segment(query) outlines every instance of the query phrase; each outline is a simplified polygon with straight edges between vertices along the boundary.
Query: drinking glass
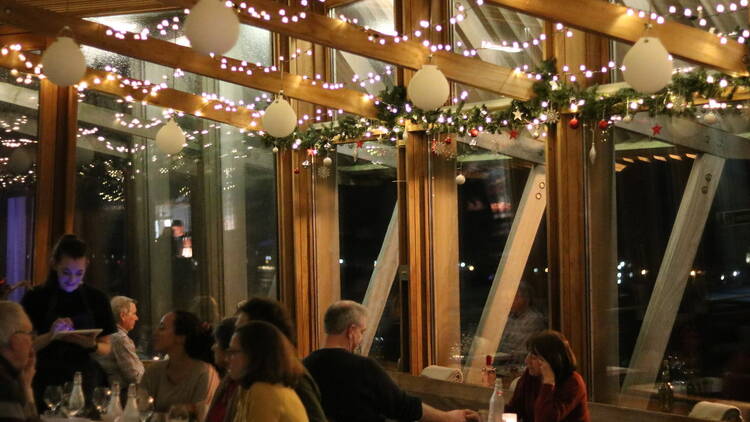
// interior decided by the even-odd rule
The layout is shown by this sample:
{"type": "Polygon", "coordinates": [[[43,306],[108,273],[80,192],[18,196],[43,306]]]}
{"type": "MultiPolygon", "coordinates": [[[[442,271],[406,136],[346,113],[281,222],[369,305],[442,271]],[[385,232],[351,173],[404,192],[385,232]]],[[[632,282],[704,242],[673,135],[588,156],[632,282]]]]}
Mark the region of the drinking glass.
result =
{"type": "Polygon", "coordinates": [[[50,385],[45,388],[44,395],[44,400],[49,409],[50,415],[55,415],[59,407],[62,403],[63,399],[63,390],[61,386],[54,386],[50,385]]]}
{"type": "Polygon", "coordinates": [[[153,397],[149,396],[147,392],[143,389],[139,389],[136,396],[136,402],[139,413],[140,422],[147,422],[154,412],[154,401],[153,397]]]}
{"type": "Polygon", "coordinates": [[[183,405],[172,405],[167,416],[167,422],[188,422],[190,415],[187,406],[183,405]]]}
{"type": "Polygon", "coordinates": [[[95,407],[97,411],[100,416],[104,414],[105,410],[108,406],[111,394],[111,390],[105,387],[96,387],[93,392],[92,399],[92,403],[95,407]]]}

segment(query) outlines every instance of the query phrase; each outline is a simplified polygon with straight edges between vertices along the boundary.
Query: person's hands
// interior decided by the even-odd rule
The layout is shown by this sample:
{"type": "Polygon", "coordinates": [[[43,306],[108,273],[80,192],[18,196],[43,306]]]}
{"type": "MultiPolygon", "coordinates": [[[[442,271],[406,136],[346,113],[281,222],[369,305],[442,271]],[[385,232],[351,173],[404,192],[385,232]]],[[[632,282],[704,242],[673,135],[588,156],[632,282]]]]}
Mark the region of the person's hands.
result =
{"type": "Polygon", "coordinates": [[[94,348],[97,345],[96,336],[95,334],[67,334],[69,335],[64,335],[59,338],[60,340],[79,345],[80,346],[86,349],[94,348]]]}
{"type": "Polygon", "coordinates": [[[548,384],[555,385],[555,376],[554,372],[549,364],[545,359],[539,358],[539,366],[542,377],[543,384],[548,384]]]}
{"type": "Polygon", "coordinates": [[[36,356],[35,352],[33,348],[31,348],[29,358],[25,367],[21,370],[20,377],[21,385],[27,388],[31,388],[33,379],[35,375],[36,371],[36,356]]]}
{"type": "Polygon", "coordinates": [[[465,416],[465,420],[468,421],[481,422],[481,418],[478,412],[468,409],[464,409],[463,411],[465,416]]]}
{"type": "Polygon", "coordinates": [[[477,413],[470,410],[461,409],[454,410],[445,412],[446,417],[444,420],[448,422],[457,422],[476,421],[480,421],[479,417],[477,413]],[[476,415],[476,419],[472,419],[474,415],[476,415]]]}
{"type": "Polygon", "coordinates": [[[54,333],[62,331],[70,331],[74,329],[74,325],[73,321],[69,318],[57,318],[53,323],[51,327],[50,331],[54,333]]]}

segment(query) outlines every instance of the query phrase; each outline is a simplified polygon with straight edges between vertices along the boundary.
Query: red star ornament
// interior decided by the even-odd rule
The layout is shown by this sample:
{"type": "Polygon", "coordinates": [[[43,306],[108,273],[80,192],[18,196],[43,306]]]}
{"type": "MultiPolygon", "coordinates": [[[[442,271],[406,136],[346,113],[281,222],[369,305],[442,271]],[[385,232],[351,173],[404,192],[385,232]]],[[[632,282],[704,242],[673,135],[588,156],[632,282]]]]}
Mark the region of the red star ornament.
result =
{"type": "Polygon", "coordinates": [[[519,132],[517,130],[513,129],[514,130],[510,130],[509,134],[509,138],[511,139],[515,139],[519,136],[519,132]]]}
{"type": "Polygon", "coordinates": [[[662,128],[663,127],[657,124],[651,128],[652,130],[653,136],[659,135],[661,131],[662,128]]]}

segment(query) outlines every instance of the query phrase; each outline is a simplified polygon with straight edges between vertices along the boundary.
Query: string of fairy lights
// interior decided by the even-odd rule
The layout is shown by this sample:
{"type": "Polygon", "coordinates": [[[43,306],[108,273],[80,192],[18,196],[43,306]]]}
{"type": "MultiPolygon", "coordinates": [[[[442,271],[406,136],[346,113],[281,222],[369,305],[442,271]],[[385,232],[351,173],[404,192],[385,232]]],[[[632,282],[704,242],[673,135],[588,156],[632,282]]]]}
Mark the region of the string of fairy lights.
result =
{"type": "MultiPolygon", "coordinates": [[[[508,111],[492,113],[482,107],[454,112],[421,112],[402,97],[398,98],[388,86],[381,96],[365,94],[379,109],[380,119],[341,117],[343,110],[317,109],[310,115],[301,115],[297,121],[299,125],[339,118],[338,125],[331,124],[325,129],[313,128],[306,134],[298,130],[288,139],[270,139],[275,148],[283,146],[307,150],[312,157],[330,152],[335,137],[338,141],[358,137],[372,137],[393,142],[404,130],[404,120],[408,119],[438,128],[435,132],[442,133],[454,130],[461,135],[472,135],[476,131],[507,132],[511,138],[516,138],[520,129],[525,128],[534,134],[546,135],[546,125],[555,123],[559,117],[561,101],[555,97],[554,90],[575,94],[563,103],[567,111],[575,113],[582,108],[582,116],[602,111],[591,107],[592,99],[568,86],[581,78],[590,78],[600,73],[607,73],[617,69],[624,70],[624,66],[611,62],[606,66],[592,70],[584,66],[574,69],[562,64],[559,72],[533,70],[527,65],[516,68],[515,73],[545,85],[554,94],[542,99],[536,99],[529,103],[515,102],[508,111]]],[[[429,51],[451,51],[468,56],[476,56],[478,51],[467,46],[433,43],[429,39],[433,33],[464,22],[472,8],[484,5],[480,0],[468,8],[458,4],[454,13],[444,22],[420,21],[419,28],[411,34],[384,34],[368,27],[361,27],[370,41],[381,45],[416,40],[429,51]]],[[[263,108],[274,100],[270,94],[259,94],[252,103],[226,98],[215,93],[202,92],[200,96],[216,110],[251,112],[254,118],[263,117],[263,108]]],[[[231,61],[225,57],[215,57],[218,68],[223,71],[251,74],[258,71],[266,73],[279,71],[278,64],[311,55],[313,49],[296,49],[288,58],[280,57],[275,64],[265,65],[243,61],[231,61]]],[[[705,105],[697,107],[678,94],[668,94],[676,100],[665,101],[660,111],[693,112],[705,118],[715,111],[742,108],[728,105],[731,98],[712,99],[705,105]]],[[[379,84],[393,75],[394,69],[388,65],[382,75],[372,72],[362,75],[355,74],[347,82],[327,82],[318,74],[300,76],[312,84],[335,90],[351,85],[362,88],[379,84]]],[[[162,75],[163,82],[140,81],[121,75],[116,67],[108,66],[106,80],[94,79],[92,85],[114,81],[153,97],[166,87],[169,76],[162,75]]],[[[106,35],[119,39],[147,40],[153,33],[163,36],[182,30],[183,21],[178,15],[157,23],[155,31],[145,27],[136,33],[112,29],[106,30],[106,35]]],[[[714,5],[715,10],[669,7],[669,15],[697,19],[700,26],[706,26],[703,21],[719,15],[736,12],[747,8],[748,1],[714,5]]],[[[246,3],[227,2],[227,6],[258,19],[268,20],[275,19],[285,24],[295,24],[307,18],[307,12],[288,13],[283,9],[273,14],[257,9],[246,3]]],[[[16,54],[23,65],[21,70],[13,69],[11,73],[17,83],[29,85],[37,78],[44,77],[41,67],[26,61],[19,44],[0,48],[1,55],[16,54]]],[[[630,93],[622,110],[607,109],[601,116],[599,127],[605,129],[614,122],[627,117],[636,110],[650,104],[650,99],[630,93]]],[[[526,40],[503,40],[493,43],[483,43],[482,48],[516,51],[538,46],[549,37],[543,33],[526,40]]],[[[145,121],[130,119],[120,112],[115,123],[125,128],[155,128],[171,117],[182,117],[183,112],[170,110],[161,118],[155,117],[145,121]]],[[[726,75],[704,73],[700,83],[720,89],[746,86],[744,82],[726,75]]],[[[628,9],[626,13],[662,24],[666,19],[655,13],[628,9]]],[[[145,144],[133,149],[107,144],[105,148],[129,154],[145,150],[145,144]]],[[[186,142],[196,142],[198,136],[207,134],[205,130],[185,132],[186,142]]],[[[571,37],[574,33],[563,24],[555,24],[555,32],[571,37]]],[[[469,95],[464,91],[449,101],[461,106],[469,95]]],[[[83,102],[86,90],[91,88],[85,81],[77,85],[83,102]]],[[[738,42],[744,42],[748,35],[748,30],[737,30],[738,42]]],[[[137,101],[129,95],[116,101],[126,103],[131,107],[137,101]]],[[[260,136],[269,141],[263,132],[249,131],[245,134],[250,138],[260,136]]],[[[176,79],[186,75],[181,69],[175,69],[171,76],[176,79]]],[[[356,25],[356,20],[340,15],[339,20],[356,25]]],[[[0,121],[0,127],[7,131],[13,128],[0,121]]],[[[96,136],[97,141],[106,142],[106,138],[96,136]]],[[[9,158],[0,162],[8,167],[9,158]]],[[[6,180],[1,180],[0,184],[7,187],[6,180]]]]}

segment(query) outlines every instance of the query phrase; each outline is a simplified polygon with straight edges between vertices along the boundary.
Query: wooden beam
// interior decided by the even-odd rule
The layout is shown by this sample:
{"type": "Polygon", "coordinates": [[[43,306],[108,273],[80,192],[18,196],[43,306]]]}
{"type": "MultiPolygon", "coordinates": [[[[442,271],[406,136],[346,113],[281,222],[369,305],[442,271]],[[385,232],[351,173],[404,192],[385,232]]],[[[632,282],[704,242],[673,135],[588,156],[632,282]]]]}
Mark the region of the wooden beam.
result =
{"type": "Polygon", "coordinates": [[[626,393],[630,388],[640,384],[653,385],[664,358],[664,354],[673,329],[694,260],[722,173],[725,159],[707,154],[703,154],[694,161],[693,165],[664,255],[631,359],[628,372],[622,387],[622,392],[626,393]]]}
{"type": "Polygon", "coordinates": [[[327,0],[325,3],[326,10],[330,10],[336,8],[347,6],[348,6],[359,2],[363,0],[327,0]]]}
{"type": "Polygon", "coordinates": [[[481,382],[481,370],[485,365],[485,355],[494,355],[500,344],[516,294],[525,270],[527,261],[543,218],[546,205],[546,180],[545,167],[536,165],[530,173],[499,264],[469,353],[469,359],[463,372],[467,383],[477,383],[481,382]]]}
{"type": "MultiPolygon", "coordinates": [[[[412,40],[395,43],[390,35],[379,34],[379,38],[388,40],[384,45],[368,40],[369,33],[361,27],[319,14],[309,13],[305,9],[294,6],[288,6],[269,0],[254,0],[251,5],[257,13],[264,11],[272,16],[269,21],[261,17],[254,17],[245,12],[240,14],[241,22],[326,46],[414,70],[420,69],[427,61],[430,52],[417,41],[412,40]],[[288,16],[305,12],[307,17],[296,23],[283,24],[279,17],[283,9],[288,16]]],[[[447,78],[456,82],[519,99],[527,100],[532,97],[532,81],[522,74],[517,74],[511,69],[445,51],[432,52],[432,63],[438,65],[447,78]]],[[[161,0],[166,4],[190,9],[198,0],[161,0]]]]}
{"type": "Polygon", "coordinates": [[[64,26],[69,26],[74,34],[74,38],[80,43],[130,57],[186,71],[255,89],[276,93],[283,89],[285,94],[292,98],[358,115],[372,118],[377,115],[373,103],[360,92],[344,88],[337,90],[325,89],[316,82],[297,75],[286,73],[282,76],[277,72],[266,72],[254,65],[234,59],[226,58],[226,69],[221,69],[221,61],[198,53],[190,48],[154,38],[136,41],[130,33],[124,40],[105,34],[109,27],[104,25],[58,14],[42,9],[23,5],[11,0],[0,0],[0,7],[6,13],[0,14],[0,20],[7,23],[52,37],[55,37],[64,26]],[[230,71],[233,68],[245,71],[230,71]],[[252,71],[252,75],[248,75],[247,71],[252,71]]]}
{"type": "Polygon", "coordinates": [[[155,0],[130,0],[126,1],[114,0],[99,0],[95,1],[87,0],[24,0],[25,3],[33,6],[47,9],[55,12],[79,17],[98,16],[115,15],[135,13],[143,13],[168,10],[169,8],[155,0]]]}
{"type": "MultiPolygon", "coordinates": [[[[137,102],[144,102],[158,107],[169,108],[191,115],[227,124],[244,129],[261,130],[260,122],[251,115],[254,111],[241,107],[237,107],[238,112],[231,112],[224,108],[221,102],[213,100],[207,101],[200,96],[168,88],[159,90],[157,95],[151,95],[149,90],[145,94],[142,89],[135,88],[135,86],[142,86],[142,82],[131,78],[124,78],[120,75],[114,73],[88,68],[86,74],[82,80],[90,89],[125,98],[137,102]],[[123,83],[125,79],[131,82],[127,86],[123,83]],[[217,105],[222,105],[221,109],[216,109],[217,105]]],[[[0,55],[0,67],[19,70],[23,72],[34,73],[34,69],[41,61],[41,56],[31,53],[11,53],[4,56],[0,55]]]]}
{"type": "Polygon", "coordinates": [[[474,140],[477,146],[487,150],[517,158],[537,164],[545,164],[545,144],[533,138],[525,132],[516,139],[510,139],[507,134],[495,134],[483,133],[475,138],[460,137],[458,142],[470,144],[474,140]]]}
{"type": "MultiPolygon", "coordinates": [[[[566,0],[564,5],[546,0],[487,0],[487,3],[511,9],[554,22],[560,22],[569,26],[632,44],[644,35],[644,25],[649,22],[636,16],[627,16],[627,7],[600,0],[566,0]]],[[[703,30],[668,20],[663,24],[654,24],[648,35],[659,38],[669,52],[673,55],[704,66],[739,75],[747,75],[747,46],[728,39],[724,45],[718,36],[703,30]]]]}
{"type": "Polygon", "coordinates": [[[691,119],[680,117],[660,116],[650,117],[647,112],[642,112],[635,115],[630,122],[618,121],[615,126],[652,138],[662,140],[671,144],[729,159],[750,159],[750,142],[745,138],[723,130],[718,127],[702,125],[691,119]],[[654,136],[652,127],[657,124],[664,127],[659,135],[654,136]],[[674,130],[674,125],[680,125],[683,133],[693,133],[689,136],[682,135],[674,130]]]}
{"type": "Polygon", "coordinates": [[[369,355],[370,349],[384,310],[398,270],[399,262],[398,215],[398,207],[394,205],[394,210],[390,219],[384,240],[377,258],[377,263],[370,278],[365,296],[362,304],[368,309],[368,328],[365,332],[361,346],[361,353],[365,356],[369,355]]]}

